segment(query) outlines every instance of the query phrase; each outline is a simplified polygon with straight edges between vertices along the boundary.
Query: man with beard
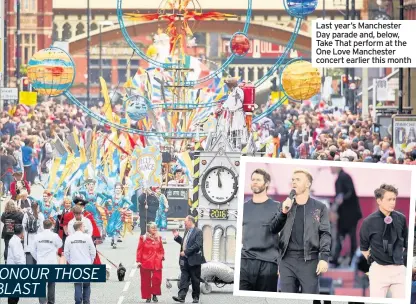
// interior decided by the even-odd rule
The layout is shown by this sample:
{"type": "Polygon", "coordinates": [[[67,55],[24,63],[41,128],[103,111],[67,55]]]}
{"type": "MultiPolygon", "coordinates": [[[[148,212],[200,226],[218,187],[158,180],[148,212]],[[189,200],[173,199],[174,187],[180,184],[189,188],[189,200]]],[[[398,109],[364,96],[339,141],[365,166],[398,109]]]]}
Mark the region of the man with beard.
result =
{"type": "Polygon", "coordinates": [[[253,192],[253,198],[244,204],[243,219],[243,235],[242,239],[243,245],[241,256],[240,279],[240,290],[277,292],[278,272],[277,265],[279,254],[277,245],[278,243],[278,235],[270,231],[270,223],[277,209],[281,207],[279,203],[269,198],[267,194],[267,190],[270,184],[271,180],[270,174],[262,169],[256,169],[251,176],[251,188],[253,192]]]}
{"type": "Polygon", "coordinates": [[[327,272],[331,245],[331,238],[328,209],[324,204],[310,197],[310,189],[313,181],[313,177],[308,171],[300,169],[294,171],[292,178],[292,187],[295,191],[295,195],[293,199],[289,198],[284,201],[281,208],[271,222],[270,227],[271,231],[275,233],[280,233],[279,249],[281,256],[281,260],[279,264],[280,282],[281,291],[288,293],[298,293],[301,286],[301,293],[314,294],[319,294],[319,275],[323,273],[327,272]]]}

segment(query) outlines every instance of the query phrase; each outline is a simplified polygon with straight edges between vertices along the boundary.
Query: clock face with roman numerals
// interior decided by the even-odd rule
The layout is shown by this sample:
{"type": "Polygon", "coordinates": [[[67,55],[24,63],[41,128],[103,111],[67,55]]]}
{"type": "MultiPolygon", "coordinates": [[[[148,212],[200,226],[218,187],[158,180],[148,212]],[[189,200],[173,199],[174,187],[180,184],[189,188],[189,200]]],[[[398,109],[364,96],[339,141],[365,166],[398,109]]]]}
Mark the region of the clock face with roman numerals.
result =
{"type": "Polygon", "coordinates": [[[217,166],[209,169],[205,174],[202,180],[202,192],[206,199],[211,203],[220,205],[225,204],[229,202],[236,196],[238,189],[238,181],[237,176],[232,169],[222,166],[217,166]]]}

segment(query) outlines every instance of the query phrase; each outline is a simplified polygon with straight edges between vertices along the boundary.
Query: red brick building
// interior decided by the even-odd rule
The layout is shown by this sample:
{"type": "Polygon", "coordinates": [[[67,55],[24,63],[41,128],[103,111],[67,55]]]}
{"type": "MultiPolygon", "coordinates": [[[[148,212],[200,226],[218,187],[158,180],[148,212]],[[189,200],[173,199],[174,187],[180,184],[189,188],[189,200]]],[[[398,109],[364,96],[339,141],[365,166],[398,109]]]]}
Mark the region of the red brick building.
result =
{"type": "Polygon", "coordinates": [[[15,87],[16,83],[15,75],[16,69],[16,56],[20,53],[21,63],[24,66],[32,56],[38,50],[49,47],[52,43],[53,10],[52,9],[53,0],[20,0],[20,18],[21,46],[19,53],[17,52],[16,43],[16,8],[15,4],[16,0],[6,0],[7,43],[7,81],[6,86],[15,87]]]}

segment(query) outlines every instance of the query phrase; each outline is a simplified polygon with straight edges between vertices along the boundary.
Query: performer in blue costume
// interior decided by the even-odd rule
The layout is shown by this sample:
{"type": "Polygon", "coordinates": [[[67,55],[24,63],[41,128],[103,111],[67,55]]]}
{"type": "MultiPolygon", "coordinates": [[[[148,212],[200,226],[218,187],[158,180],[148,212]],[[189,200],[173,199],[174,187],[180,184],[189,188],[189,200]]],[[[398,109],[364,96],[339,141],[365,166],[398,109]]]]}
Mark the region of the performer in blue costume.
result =
{"type": "Polygon", "coordinates": [[[38,201],[40,211],[44,216],[45,219],[49,219],[50,220],[55,224],[57,220],[58,210],[53,200],[53,196],[51,192],[47,190],[45,190],[43,194],[43,199],[42,201],[38,201]]]}
{"type": "Polygon", "coordinates": [[[105,211],[100,205],[99,201],[105,200],[104,194],[96,193],[95,189],[96,181],[93,179],[87,179],[85,185],[86,190],[80,191],[74,196],[80,197],[89,203],[85,206],[85,210],[89,212],[93,215],[95,221],[100,230],[102,236],[104,237],[104,222],[106,219],[105,211]]]}
{"type": "Polygon", "coordinates": [[[105,205],[109,218],[106,230],[108,236],[112,238],[111,245],[114,249],[117,245],[116,239],[118,236],[118,242],[121,242],[121,237],[124,237],[126,230],[132,230],[132,211],[130,210],[132,203],[125,198],[123,194],[123,187],[121,183],[116,183],[115,185],[113,198],[106,200],[105,205]]]}
{"type": "Polygon", "coordinates": [[[159,207],[156,214],[156,224],[158,228],[162,231],[167,229],[167,214],[169,207],[168,201],[166,197],[162,192],[160,187],[155,187],[154,191],[159,200],[159,207]]]}

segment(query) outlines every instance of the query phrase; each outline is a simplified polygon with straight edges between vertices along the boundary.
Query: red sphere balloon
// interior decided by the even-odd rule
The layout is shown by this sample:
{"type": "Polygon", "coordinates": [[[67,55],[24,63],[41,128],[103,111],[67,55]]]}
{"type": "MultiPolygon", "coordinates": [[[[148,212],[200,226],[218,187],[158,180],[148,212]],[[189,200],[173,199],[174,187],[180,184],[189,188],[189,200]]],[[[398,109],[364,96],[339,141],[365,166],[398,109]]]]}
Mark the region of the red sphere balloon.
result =
{"type": "Polygon", "coordinates": [[[231,50],[233,54],[240,56],[247,54],[250,48],[250,42],[248,38],[245,34],[241,33],[240,33],[233,35],[231,42],[231,50]]]}

